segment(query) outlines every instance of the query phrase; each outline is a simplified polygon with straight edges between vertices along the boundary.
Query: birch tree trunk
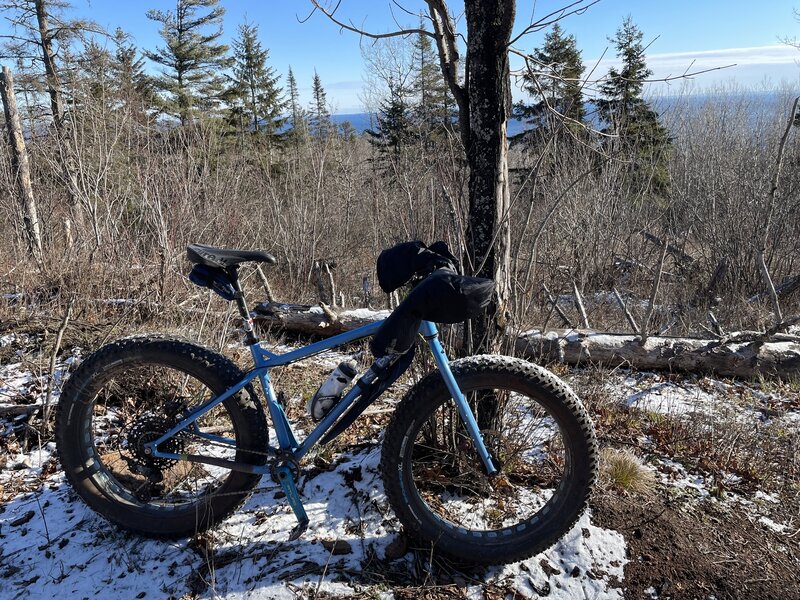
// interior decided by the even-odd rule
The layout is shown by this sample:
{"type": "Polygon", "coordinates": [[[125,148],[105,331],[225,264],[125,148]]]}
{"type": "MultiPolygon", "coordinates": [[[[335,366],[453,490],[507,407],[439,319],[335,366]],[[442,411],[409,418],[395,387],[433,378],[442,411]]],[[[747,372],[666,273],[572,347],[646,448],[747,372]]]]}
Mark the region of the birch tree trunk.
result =
{"type": "Polygon", "coordinates": [[[0,76],[0,94],[2,100],[8,135],[11,158],[11,165],[14,172],[20,198],[23,218],[23,224],[26,242],[29,252],[33,258],[39,260],[42,255],[42,244],[37,209],[31,183],[29,164],[23,132],[17,108],[13,85],[13,77],[10,68],[3,66],[0,76]]]}

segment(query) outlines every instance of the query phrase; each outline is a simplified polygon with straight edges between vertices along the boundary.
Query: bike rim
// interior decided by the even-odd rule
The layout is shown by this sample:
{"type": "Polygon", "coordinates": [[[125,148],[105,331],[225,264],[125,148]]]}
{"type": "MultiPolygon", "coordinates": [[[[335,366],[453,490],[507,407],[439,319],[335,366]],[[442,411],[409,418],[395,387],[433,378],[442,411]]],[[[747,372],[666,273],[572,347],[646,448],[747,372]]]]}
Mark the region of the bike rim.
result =
{"type": "MultiPolygon", "coordinates": [[[[84,420],[83,442],[89,457],[96,465],[95,475],[105,491],[128,505],[164,511],[190,508],[220,492],[231,475],[231,471],[220,467],[166,459],[149,459],[142,453],[143,443],[158,438],[180,419],[183,413],[216,395],[207,382],[184,370],[159,364],[140,364],[110,372],[99,383],[91,405],[87,409],[90,417],[84,420]]],[[[170,452],[211,456],[228,460],[236,460],[237,426],[222,403],[199,418],[196,431],[180,433],[163,444],[160,449],[170,452]],[[209,435],[229,440],[225,443],[205,437],[209,435]]]]}
{"type": "Polygon", "coordinates": [[[567,483],[567,475],[571,470],[571,457],[563,430],[554,416],[534,397],[509,388],[461,387],[478,418],[487,448],[500,465],[500,475],[489,477],[470,437],[456,411],[452,399],[445,400],[423,421],[414,424],[407,435],[403,445],[410,444],[406,472],[415,502],[441,526],[458,535],[493,539],[524,533],[544,520],[558,503],[567,483]],[[493,402],[497,405],[497,411],[487,411],[493,402]]]}

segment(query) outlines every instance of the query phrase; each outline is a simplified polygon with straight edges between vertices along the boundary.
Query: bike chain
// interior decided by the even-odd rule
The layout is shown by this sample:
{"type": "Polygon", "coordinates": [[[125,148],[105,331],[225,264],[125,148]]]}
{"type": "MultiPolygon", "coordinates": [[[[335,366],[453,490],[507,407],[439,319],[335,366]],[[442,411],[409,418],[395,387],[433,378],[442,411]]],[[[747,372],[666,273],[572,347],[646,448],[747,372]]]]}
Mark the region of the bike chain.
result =
{"type": "MultiPolygon", "coordinates": [[[[282,462],[289,463],[297,484],[301,471],[299,465],[286,451],[267,452],[245,449],[236,447],[235,450],[256,455],[274,458],[271,465],[271,471],[270,476],[274,483],[278,483],[276,479],[272,474],[276,467],[280,466],[282,462]]],[[[256,493],[257,490],[245,490],[241,491],[221,493],[212,493],[211,495],[215,497],[236,496],[246,495],[252,493],[256,493]]],[[[235,449],[231,445],[202,438],[201,438],[206,445],[228,448],[229,449],[235,449]]],[[[193,432],[188,432],[191,437],[193,432]]],[[[194,463],[201,465],[204,463],[194,463]]]]}

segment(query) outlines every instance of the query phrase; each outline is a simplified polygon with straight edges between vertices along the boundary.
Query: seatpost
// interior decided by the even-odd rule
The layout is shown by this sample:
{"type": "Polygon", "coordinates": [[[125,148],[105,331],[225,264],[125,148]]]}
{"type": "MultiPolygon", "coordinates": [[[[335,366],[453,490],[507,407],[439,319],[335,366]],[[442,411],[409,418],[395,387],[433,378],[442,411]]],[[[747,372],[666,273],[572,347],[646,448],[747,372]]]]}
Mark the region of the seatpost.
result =
{"type": "Polygon", "coordinates": [[[246,345],[251,346],[258,343],[259,340],[254,331],[253,322],[248,309],[242,288],[239,281],[238,274],[238,266],[234,265],[226,270],[230,278],[235,291],[234,299],[242,319],[242,326],[245,333],[245,341],[246,345]]]}

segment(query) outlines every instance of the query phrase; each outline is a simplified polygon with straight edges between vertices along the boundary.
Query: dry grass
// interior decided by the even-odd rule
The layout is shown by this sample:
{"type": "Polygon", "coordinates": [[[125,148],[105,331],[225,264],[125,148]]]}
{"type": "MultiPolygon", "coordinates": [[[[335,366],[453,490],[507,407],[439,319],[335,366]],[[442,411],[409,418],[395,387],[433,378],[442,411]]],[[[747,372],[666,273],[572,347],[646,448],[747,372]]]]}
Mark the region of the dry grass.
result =
{"type": "Polygon", "coordinates": [[[644,496],[650,496],[655,490],[656,480],[654,472],[643,464],[641,460],[632,452],[626,449],[620,450],[612,448],[604,448],[600,455],[600,478],[601,484],[623,493],[644,496]]]}

